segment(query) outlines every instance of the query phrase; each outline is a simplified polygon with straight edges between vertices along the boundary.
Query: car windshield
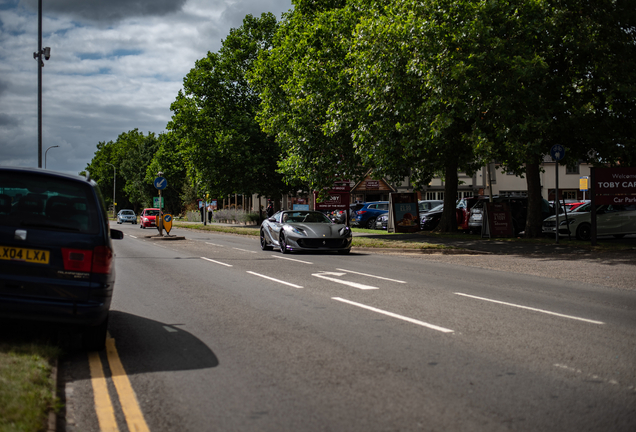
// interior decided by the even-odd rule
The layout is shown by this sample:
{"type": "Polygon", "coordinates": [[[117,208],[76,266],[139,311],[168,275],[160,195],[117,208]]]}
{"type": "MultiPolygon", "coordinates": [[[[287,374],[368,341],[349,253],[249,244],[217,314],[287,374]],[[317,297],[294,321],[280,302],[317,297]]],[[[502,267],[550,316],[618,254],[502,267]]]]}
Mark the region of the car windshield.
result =
{"type": "Polygon", "coordinates": [[[60,178],[44,177],[32,174],[20,173],[2,173],[0,177],[0,225],[16,227],[29,227],[52,230],[75,231],[93,234],[99,232],[99,222],[97,202],[89,184],[60,178]]]}
{"type": "Polygon", "coordinates": [[[145,215],[148,216],[158,216],[160,212],[158,211],[160,210],[146,210],[145,215]]]}
{"type": "Polygon", "coordinates": [[[134,212],[131,210],[124,210],[120,213],[123,215],[134,215],[134,212]]]}
{"type": "Polygon", "coordinates": [[[296,211],[292,212],[287,212],[283,213],[282,220],[283,223],[327,223],[331,225],[332,221],[320,212],[314,211],[296,211]]]}
{"type": "Polygon", "coordinates": [[[442,211],[443,209],[443,204],[439,205],[430,210],[431,212],[436,211],[442,211]]]}

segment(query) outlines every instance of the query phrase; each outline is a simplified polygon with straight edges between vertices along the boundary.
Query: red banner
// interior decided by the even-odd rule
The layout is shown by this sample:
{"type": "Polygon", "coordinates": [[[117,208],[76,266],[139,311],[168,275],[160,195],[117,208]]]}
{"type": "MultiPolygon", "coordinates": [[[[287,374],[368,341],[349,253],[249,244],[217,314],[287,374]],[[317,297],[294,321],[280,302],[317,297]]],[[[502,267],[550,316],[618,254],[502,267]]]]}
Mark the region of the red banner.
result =
{"type": "Polygon", "coordinates": [[[636,203],[636,168],[625,168],[619,167],[617,168],[596,168],[594,172],[594,182],[593,186],[595,195],[595,204],[631,204],[636,203]]]}

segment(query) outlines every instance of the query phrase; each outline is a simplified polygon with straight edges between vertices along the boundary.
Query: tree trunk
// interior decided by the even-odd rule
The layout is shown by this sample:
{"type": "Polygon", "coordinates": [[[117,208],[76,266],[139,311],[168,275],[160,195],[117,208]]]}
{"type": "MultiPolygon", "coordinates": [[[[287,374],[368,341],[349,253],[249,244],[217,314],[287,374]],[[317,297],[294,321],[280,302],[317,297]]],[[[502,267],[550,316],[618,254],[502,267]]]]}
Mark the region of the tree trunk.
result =
{"type": "Polygon", "coordinates": [[[525,232],[525,238],[536,238],[542,236],[542,203],[541,186],[539,164],[537,163],[532,163],[530,164],[526,164],[526,175],[528,195],[527,202],[527,214],[525,232]]]}
{"type": "Polygon", "coordinates": [[[435,231],[442,232],[457,232],[457,224],[456,207],[458,184],[458,164],[457,159],[454,159],[447,163],[445,169],[445,184],[444,205],[442,217],[438,226],[435,231]]]}

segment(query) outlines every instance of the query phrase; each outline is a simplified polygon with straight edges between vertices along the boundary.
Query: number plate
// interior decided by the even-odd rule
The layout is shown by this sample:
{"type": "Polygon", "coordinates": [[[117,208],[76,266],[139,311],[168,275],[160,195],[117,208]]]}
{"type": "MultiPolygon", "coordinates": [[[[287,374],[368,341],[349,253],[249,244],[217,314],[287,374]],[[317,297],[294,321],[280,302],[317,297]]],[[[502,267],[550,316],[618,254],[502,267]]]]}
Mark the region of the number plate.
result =
{"type": "Polygon", "coordinates": [[[19,261],[31,263],[45,264],[49,264],[50,253],[49,251],[32,249],[0,246],[0,259],[6,260],[19,261]]]}

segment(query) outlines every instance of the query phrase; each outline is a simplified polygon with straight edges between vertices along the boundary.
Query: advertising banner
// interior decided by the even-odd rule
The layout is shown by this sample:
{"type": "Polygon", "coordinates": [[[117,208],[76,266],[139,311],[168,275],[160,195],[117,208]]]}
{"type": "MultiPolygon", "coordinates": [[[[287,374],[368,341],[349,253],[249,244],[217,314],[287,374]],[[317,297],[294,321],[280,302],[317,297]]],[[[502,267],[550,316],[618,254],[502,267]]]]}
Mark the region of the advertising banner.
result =
{"type": "Polygon", "coordinates": [[[486,213],[482,219],[482,237],[514,237],[514,231],[511,212],[507,203],[489,203],[485,203],[485,213],[486,213]]]}
{"type": "Polygon", "coordinates": [[[407,233],[420,231],[418,198],[416,193],[391,193],[389,196],[389,221],[387,227],[388,232],[407,233]]]}
{"type": "Polygon", "coordinates": [[[350,185],[347,183],[336,183],[328,192],[329,196],[325,200],[318,202],[318,192],[314,190],[314,209],[319,211],[342,210],[346,210],[349,208],[350,198],[350,185]]]}

